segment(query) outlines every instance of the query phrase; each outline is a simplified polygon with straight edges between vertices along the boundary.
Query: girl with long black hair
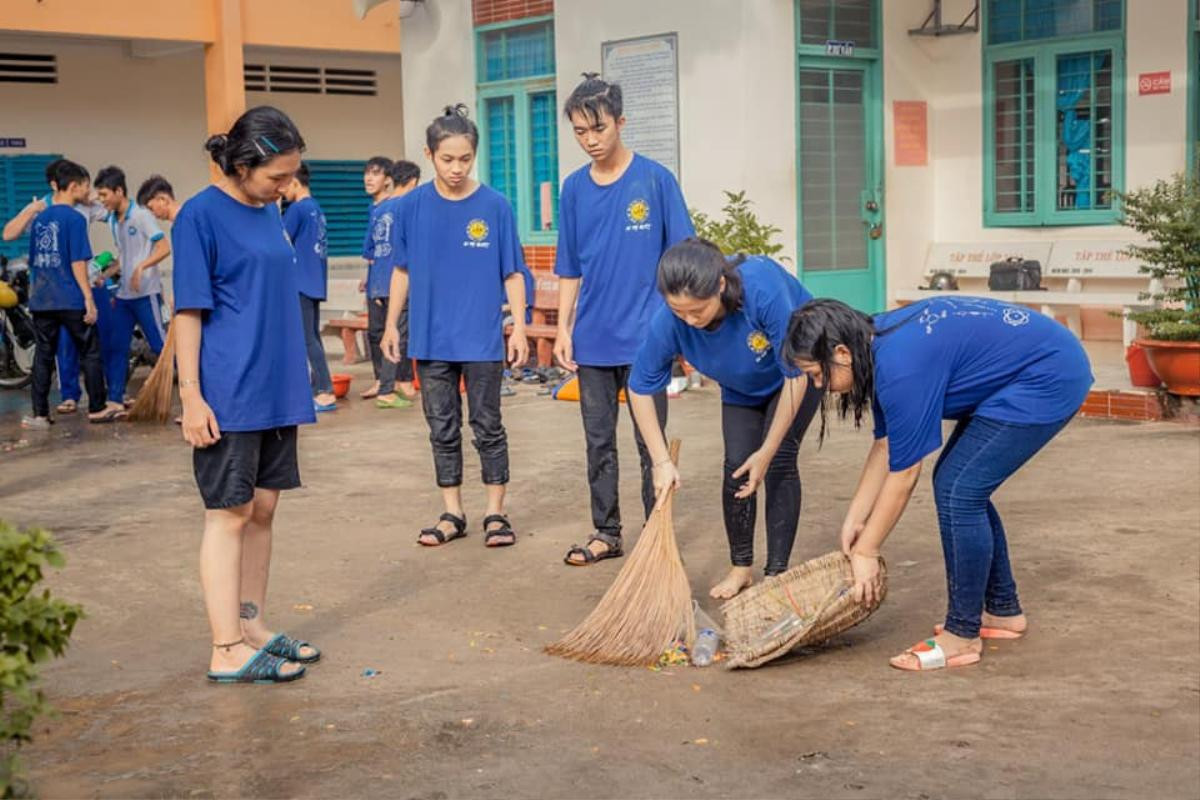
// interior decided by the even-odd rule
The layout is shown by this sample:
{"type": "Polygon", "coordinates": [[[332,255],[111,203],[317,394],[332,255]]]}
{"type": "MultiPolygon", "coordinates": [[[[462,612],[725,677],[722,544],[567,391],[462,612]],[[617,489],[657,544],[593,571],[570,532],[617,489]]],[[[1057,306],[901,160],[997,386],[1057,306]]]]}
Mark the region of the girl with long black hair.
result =
{"type": "Polygon", "coordinates": [[[872,318],[836,300],[817,300],[796,311],[789,325],[785,355],[817,384],[838,395],[838,412],[859,425],[870,407],[876,436],[842,527],[841,546],[851,559],[857,600],[877,603],[880,591],[879,549],[899,520],[918,479],[924,457],[943,447],[933,471],[933,487],[946,565],[949,602],[944,625],[890,662],[905,671],[963,666],[979,662],[983,638],[1010,639],[1020,637],[1027,627],[1010,565],[1005,530],[990,497],[1003,482],[1047,444],[1070,421],[1082,403],[1093,380],[1087,356],[1077,339],[1061,324],[1027,308],[984,298],[933,298],[872,318]],[[942,420],[954,420],[954,430],[942,447],[942,420]]]}

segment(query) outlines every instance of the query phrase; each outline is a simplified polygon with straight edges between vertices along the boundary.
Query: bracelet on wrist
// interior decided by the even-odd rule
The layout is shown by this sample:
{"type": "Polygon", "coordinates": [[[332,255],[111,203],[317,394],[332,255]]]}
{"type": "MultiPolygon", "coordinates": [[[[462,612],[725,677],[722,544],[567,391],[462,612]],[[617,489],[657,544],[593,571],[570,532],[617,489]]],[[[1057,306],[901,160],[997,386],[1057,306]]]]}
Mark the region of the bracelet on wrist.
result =
{"type": "Polygon", "coordinates": [[[178,383],[180,389],[199,386],[199,381],[196,379],[181,379],[178,383]]]}

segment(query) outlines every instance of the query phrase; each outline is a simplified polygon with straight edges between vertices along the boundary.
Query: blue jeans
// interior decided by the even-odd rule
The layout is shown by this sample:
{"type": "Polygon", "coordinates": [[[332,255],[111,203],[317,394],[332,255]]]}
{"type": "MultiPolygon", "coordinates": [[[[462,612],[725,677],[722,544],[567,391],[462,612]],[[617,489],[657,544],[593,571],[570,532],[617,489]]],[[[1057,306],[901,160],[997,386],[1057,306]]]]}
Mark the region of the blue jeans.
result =
{"type": "Polygon", "coordinates": [[[320,334],[320,314],[319,309],[320,301],[301,294],[299,296],[309,369],[310,381],[314,394],[333,393],[332,380],[320,334]]]}
{"type": "Polygon", "coordinates": [[[60,331],[56,356],[56,364],[60,390],[60,401],[73,400],[78,404],[82,397],[82,390],[80,382],[80,363],[78,351],[72,338],[65,327],[60,331]]]}
{"type": "Polygon", "coordinates": [[[164,341],[164,330],[161,295],[152,295],[128,299],[116,298],[111,308],[110,320],[107,324],[109,334],[102,339],[102,344],[106,344],[104,356],[106,379],[108,383],[109,400],[118,403],[123,402],[129,370],[128,365],[133,332],[135,324],[141,329],[152,351],[157,354],[162,352],[164,341]]]}
{"type": "Polygon", "coordinates": [[[949,601],[944,630],[969,640],[978,637],[983,610],[997,616],[1016,616],[1022,613],[1011,568],[1003,525],[990,497],[1001,484],[1051,440],[1071,419],[1045,424],[1014,424],[978,417],[970,417],[959,421],[940,455],[933,473],[933,485],[945,560],[949,601]]]}
{"type": "MultiPolygon", "coordinates": [[[[97,308],[98,316],[96,327],[101,347],[101,358],[107,384],[111,389],[114,379],[113,360],[122,365],[121,378],[122,390],[124,385],[124,373],[126,358],[117,353],[114,357],[112,337],[112,309],[113,299],[108,289],[104,287],[92,287],[93,297],[97,308]]],[[[60,332],[56,361],[61,401],[72,400],[79,404],[82,396],[80,381],[80,357],[74,341],[65,327],[60,332]]],[[[123,399],[118,395],[115,402],[119,402],[123,399]]]]}

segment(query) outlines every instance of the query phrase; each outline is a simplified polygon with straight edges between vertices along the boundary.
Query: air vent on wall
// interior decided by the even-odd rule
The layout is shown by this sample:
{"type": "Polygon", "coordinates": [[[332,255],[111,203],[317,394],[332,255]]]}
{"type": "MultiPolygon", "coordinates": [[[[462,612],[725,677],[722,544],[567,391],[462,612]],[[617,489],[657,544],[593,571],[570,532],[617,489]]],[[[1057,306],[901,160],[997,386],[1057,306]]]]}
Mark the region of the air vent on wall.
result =
{"type": "Polygon", "coordinates": [[[43,54],[15,53],[0,53],[0,82],[53,84],[57,83],[57,69],[56,56],[43,54]]]}
{"type": "Polygon", "coordinates": [[[376,74],[375,70],[322,67],[310,67],[246,64],[244,68],[245,91],[304,93],[372,96],[376,95],[376,74]]]}

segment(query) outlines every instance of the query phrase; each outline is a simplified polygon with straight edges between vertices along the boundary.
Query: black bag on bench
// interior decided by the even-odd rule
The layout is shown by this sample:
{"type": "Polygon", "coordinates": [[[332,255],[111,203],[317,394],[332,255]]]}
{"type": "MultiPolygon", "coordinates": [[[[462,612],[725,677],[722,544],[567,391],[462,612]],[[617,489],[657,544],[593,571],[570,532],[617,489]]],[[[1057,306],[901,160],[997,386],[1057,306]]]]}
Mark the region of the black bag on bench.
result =
{"type": "Polygon", "coordinates": [[[988,285],[990,291],[1013,291],[1042,290],[1041,281],[1041,266],[1039,261],[1016,258],[1011,258],[991,264],[988,285]]]}

